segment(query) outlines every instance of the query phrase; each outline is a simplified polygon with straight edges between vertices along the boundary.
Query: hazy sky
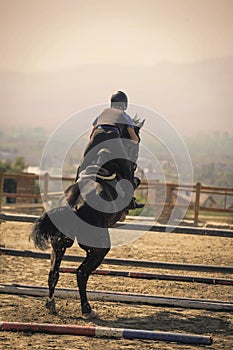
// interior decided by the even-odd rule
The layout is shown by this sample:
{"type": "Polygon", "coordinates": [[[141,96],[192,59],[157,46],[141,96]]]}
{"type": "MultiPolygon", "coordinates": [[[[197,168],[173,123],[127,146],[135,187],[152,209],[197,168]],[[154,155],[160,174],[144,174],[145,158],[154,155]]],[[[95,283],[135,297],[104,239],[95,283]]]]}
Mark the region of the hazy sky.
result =
{"type": "Polygon", "coordinates": [[[123,63],[152,65],[164,60],[179,62],[194,61],[212,57],[233,56],[233,0],[112,0],[0,0],[0,39],[1,45],[0,70],[32,71],[39,70],[51,70],[76,66],[81,64],[98,63],[123,63]]]}

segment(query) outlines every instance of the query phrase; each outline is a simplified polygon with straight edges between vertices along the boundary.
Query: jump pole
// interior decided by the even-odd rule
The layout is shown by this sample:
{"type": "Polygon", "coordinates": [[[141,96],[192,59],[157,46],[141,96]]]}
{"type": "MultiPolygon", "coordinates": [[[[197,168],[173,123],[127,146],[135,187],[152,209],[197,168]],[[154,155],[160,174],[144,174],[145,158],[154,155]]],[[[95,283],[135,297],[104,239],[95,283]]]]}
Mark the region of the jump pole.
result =
{"type": "MultiPolygon", "coordinates": [[[[185,234],[198,235],[211,236],[224,237],[228,237],[233,238],[233,232],[232,230],[204,228],[190,227],[186,226],[158,225],[139,224],[135,223],[117,223],[111,228],[115,229],[120,228],[120,229],[146,231],[165,233],[185,234]]],[[[24,215],[0,214],[0,221],[25,222],[34,223],[40,216],[24,215]]]]}
{"type": "MultiPolygon", "coordinates": [[[[233,272],[233,266],[223,266],[207,265],[189,264],[175,263],[171,262],[149,261],[129,259],[109,258],[105,258],[102,263],[103,264],[123,266],[130,266],[148,268],[152,268],[174,270],[192,271],[207,272],[227,273],[232,274],[233,272]]],[[[0,255],[16,256],[40,259],[50,259],[50,253],[45,253],[28,250],[20,250],[16,249],[4,248],[0,247],[0,255]]],[[[84,258],[83,256],[69,255],[65,255],[62,261],[77,262],[82,262],[84,258]]]]}
{"type": "MultiPolygon", "coordinates": [[[[233,286],[233,279],[227,279],[213,278],[205,277],[191,276],[187,276],[167,274],[161,274],[141,272],[124,271],[118,270],[113,270],[97,269],[91,273],[95,275],[108,276],[125,277],[132,278],[152,280],[158,280],[175,281],[184,282],[195,283],[226,285],[233,286]]],[[[60,267],[59,272],[66,273],[76,274],[77,269],[72,267],[60,267]]]]}
{"type": "Polygon", "coordinates": [[[130,339],[138,339],[151,340],[172,342],[188,344],[211,345],[213,341],[210,336],[205,336],[189,334],[179,333],[162,332],[145,330],[135,329],[123,329],[119,328],[99,327],[94,327],[71,325],[49,324],[30,323],[10,322],[0,322],[0,331],[14,331],[18,332],[20,331],[37,333],[60,334],[65,334],[82,336],[97,337],[119,338],[130,339]]]}
{"type": "MultiPolygon", "coordinates": [[[[104,301],[115,302],[132,303],[152,305],[168,307],[177,307],[195,309],[213,310],[217,311],[228,312],[233,312],[233,303],[213,300],[195,299],[186,298],[168,297],[145,294],[125,293],[121,292],[99,291],[87,291],[88,299],[95,301],[104,301]]],[[[48,297],[48,287],[43,287],[33,286],[14,284],[0,284],[0,294],[9,294],[24,295],[40,297],[48,297]]],[[[55,288],[55,297],[68,298],[79,298],[78,291],[74,289],[60,288],[55,288]]]]}

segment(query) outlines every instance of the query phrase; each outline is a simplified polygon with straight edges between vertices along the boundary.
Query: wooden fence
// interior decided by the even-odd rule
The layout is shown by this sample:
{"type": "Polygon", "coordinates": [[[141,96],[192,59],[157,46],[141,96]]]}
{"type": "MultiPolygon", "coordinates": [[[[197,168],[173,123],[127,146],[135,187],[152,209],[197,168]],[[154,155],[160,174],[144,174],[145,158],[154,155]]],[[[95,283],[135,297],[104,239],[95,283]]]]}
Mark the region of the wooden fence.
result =
{"type": "Polygon", "coordinates": [[[232,214],[232,223],[233,221],[233,188],[226,188],[210,186],[205,186],[200,183],[199,182],[193,185],[179,185],[172,183],[167,183],[165,184],[150,180],[148,184],[147,180],[143,180],[139,189],[137,190],[141,191],[140,196],[146,189],[149,198],[148,205],[155,208],[155,212],[160,212],[159,222],[166,223],[170,216],[174,206],[187,207],[188,203],[188,209],[193,211],[193,217],[194,225],[197,226],[200,213],[202,211],[219,214],[232,214]],[[214,196],[221,198],[217,203],[214,199],[214,196]]]}
{"type": "MultiPolygon", "coordinates": [[[[155,216],[157,212],[160,212],[158,222],[166,224],[175,205],[182,207],[186,206],[193,211],[193,223],[196,227],[198,224],[199,216],[201,211],[217,213],[231,213],[233,218],[233,188],[224,188],[220,187],[204,186],[200,183],[192,185],[179,185],[171,183],[164,184],[151,180],[149,181],[143,180],[140,186],[137,190],[141,197],[147,199],[147,205],[153,208],[155,216]],[[214,201],[213,196],[220,196],[221,200],[221,205],[214,201]]],[[[39,177],[38,175],[26,173],[14,174],[4,173],[0,173],[0,211],[5,211],[26,209],[31,210],[37,208],[42,211],[47,208],[45,204],[49,201],[58,201],[64,191],[52,191],[50,187],[51,183],[62,182],[65,188],[75,180],[70,177],[59,177],[51,176],[47,173],[39,177]],[[15,182],[15,186],[12,192],[12,187],[9,192],[6,185],[10,180],[15,182]],[[39,178],[42,189],[39,192],[39,178]]]]}

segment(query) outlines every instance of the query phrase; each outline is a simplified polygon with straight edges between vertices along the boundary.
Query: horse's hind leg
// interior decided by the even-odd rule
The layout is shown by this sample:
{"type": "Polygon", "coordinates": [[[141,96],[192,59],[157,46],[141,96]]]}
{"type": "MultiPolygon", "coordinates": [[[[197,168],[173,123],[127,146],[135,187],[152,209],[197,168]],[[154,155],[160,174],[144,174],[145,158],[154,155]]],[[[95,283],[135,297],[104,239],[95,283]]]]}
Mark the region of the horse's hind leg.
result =
{"type": "Polygon", "coordinates": [[[102,262],[104,258],[109,251],[109,248],[91,248],[80,244],[80,247],[85,250],[87,255],[84,261],[83,262],[79,267],[76,272],[77,278],[77,282],[79,290],[81,305],[81,309],[83,317],[87,319],[92,318],[97,316],[97,312],[93,311],[88,301],[87,297],[86,288],[88,279],[92,271],[94,271],[102,262]]]}
{"type": "Polygon", "coordinates": [[[57,313],[55,301],[54,296],[55,287],[56,287],[59,277],[59,268],[67,248],[72,246],[73,242],[71,239],[67,238],[62,234],[59,235],[51,239],[52,248],[51,259],[51,266],[48,278],[49,294],[48,298],[46,302],[46,307],[49,311],[49,313],[53,314],[57,313]]]}

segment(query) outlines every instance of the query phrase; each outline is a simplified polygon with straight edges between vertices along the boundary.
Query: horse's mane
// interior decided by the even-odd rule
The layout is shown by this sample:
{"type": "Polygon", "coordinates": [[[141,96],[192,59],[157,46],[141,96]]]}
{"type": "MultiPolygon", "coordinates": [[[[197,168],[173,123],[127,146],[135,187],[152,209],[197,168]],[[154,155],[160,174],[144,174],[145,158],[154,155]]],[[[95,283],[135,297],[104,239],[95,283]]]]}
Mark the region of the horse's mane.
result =
{"type": "Polygon", "coordinates": [[[136,114],[132,119],[134,126],[140,129],[141,129],[144,124],[145,120],[146,119],[141,120],[141,118],[136,114]]]}

